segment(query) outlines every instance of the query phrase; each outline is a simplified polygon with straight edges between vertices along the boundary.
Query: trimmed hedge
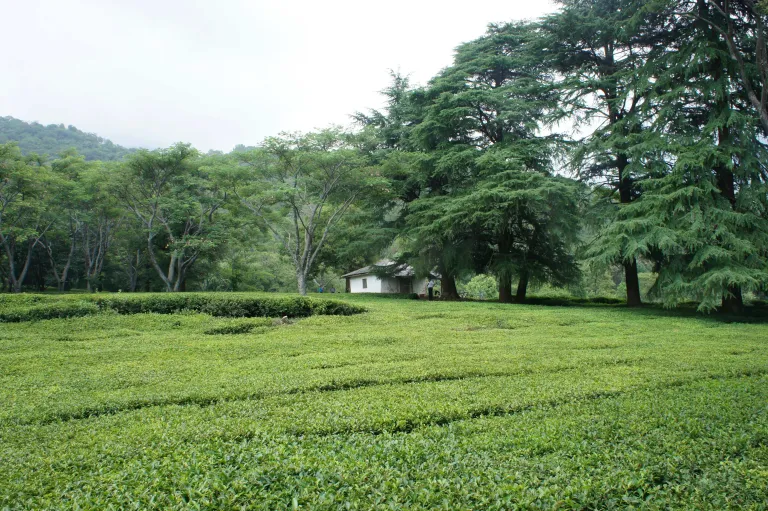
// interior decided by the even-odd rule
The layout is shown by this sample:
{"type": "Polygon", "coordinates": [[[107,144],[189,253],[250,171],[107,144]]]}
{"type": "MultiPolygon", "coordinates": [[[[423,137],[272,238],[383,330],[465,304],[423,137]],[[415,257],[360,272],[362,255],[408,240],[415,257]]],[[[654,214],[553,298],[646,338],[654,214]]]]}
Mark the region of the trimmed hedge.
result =
{"type": "Polygon", "coordinates": [[[21,305],[8,307],[4,306],[0,315],[0,322],[14,322],[33,321],[62,318],[79,317],[91,315],[98,313],[100,309],[98,305],[89,301],[83,301],[71,302],[63,301],[39,305],[21,305]]]}
{"type": "Polygon", "coordinates": [[[218,317],[307,317],[313,315],[351,315],[367,311],[364,307],[335,301],[303,297],[235,296],[219,294],[150,294],[146,295],[95,295],[76,302],[69,300],[63,295],[60,300],[44,302],[40,304],[28,298],[20,298],[21,304],[15,305],[13,300],[5,300],[0,315],[0,322],[17,322],[91,315],[103,311],[113,311],[119,314],[136,314],[145,313],[172,314],[186,311],[207,314],[218,317]]]}
{"type": "Polygon", "coordinates": [[[280,321],[267,318],[260,318],[256,319],[250,318],[246,319],[242,318],[224,320],[224,323],[212,328],[205,330],[204,333],[208,335],[228,335],[249,333],[258,328],[265,331],[275,327],[275,323],[280,321]]]}

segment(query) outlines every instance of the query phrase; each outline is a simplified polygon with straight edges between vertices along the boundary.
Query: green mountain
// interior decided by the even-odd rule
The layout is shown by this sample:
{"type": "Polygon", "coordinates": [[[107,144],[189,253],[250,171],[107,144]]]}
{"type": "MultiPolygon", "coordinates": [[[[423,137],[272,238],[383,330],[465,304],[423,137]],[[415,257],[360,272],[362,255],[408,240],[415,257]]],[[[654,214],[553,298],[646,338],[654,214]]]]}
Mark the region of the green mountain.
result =
{"type": "Polygon", "coordinates": [[[46,126],[36,122],[29,123],[12,117],[0,117],[0,143],[5,143],[11,141],[16,141],[24,154],[30,153],[47,154],[53,156],[66,149],[75,148],[89,160],[119,160],[135,150],[124,147],[91,133],[84,132],[73,126],[57,125],[53,124],[46,126]]]}

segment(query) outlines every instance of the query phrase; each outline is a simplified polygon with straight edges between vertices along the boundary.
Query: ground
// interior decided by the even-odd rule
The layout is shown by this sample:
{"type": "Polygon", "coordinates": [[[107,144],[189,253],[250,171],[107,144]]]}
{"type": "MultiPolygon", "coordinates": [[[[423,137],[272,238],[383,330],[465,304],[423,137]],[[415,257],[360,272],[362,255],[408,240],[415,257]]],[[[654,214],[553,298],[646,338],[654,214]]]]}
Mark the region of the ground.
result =
{"type": "Polygon", "coordinates": [[[634,311],[615,306],[550,307],[473,303],[443,303],[342,295],[343,299],[366,306],[370,312],[353,316],[317,316],[288,322],[258,322],[250,332],[238,333],[238,321],[195,314],[99,315],[0,325],[0,509],[627,509],[765,509],[768,498],[768,323],[728,323],[714,318],[649,309],[634,311]]]}

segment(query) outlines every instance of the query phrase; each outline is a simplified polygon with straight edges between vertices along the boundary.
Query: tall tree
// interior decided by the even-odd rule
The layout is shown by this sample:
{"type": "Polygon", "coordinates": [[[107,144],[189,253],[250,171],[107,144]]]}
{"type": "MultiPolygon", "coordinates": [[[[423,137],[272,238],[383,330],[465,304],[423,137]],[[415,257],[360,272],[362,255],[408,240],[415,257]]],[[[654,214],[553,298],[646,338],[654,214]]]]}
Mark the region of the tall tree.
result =
{"type": "Polygon", "coordinates": [[[761,291],[768,281],[768,217],[766,213],[766,179],[768,175],[768,154],[759,112],[750,99],[749,91],[742,81],[738,62],[731,57],[727,35],[716,28],[724,14],[708,0],[675,3],[676,12],[672,18],[675,37],[668,42],[664,52],[647,64],[654,76],[653,123],[651,127],[657,146],[665,149],[661,158],[670,169],[646,183],[646,199],[622,212],[617,228],[630,235],[625,238],[633,253],[656,260],[658,276],[654,289],[670,306],[682,300],[698,299],[701,309],[710,310],[716,307],[738,314],[743,308],[743,290],[761,291]]]}
{"type": "MultiPolygon", "coordinates": [[[[80,184],[83,190],[83,196],[81,204],[82,212],[79,219],[80,244],[83,257],[84,268],[87,290],[93,292],[95,283],[101,274],[104,263],[116,236],[118,228],[121,222],[125,221],[125,215],[120,210],[118,202],[110,192],[110,185],[113,175],[119,171],[116,165],[108,165],[103,163],[89,168],[81,177],[80,184]]],[[[131,290],[135,290],[135,282],[132,281],[131,290]]],[[[131,258],[130,263],[139,261],[138,255],[136,260],[131,258]]]]}
{"type": "Polygon", "coordinates": [[[0,144],[0,239],[7,261],[7,272],[10,289],[14,292],[20,292],[31,265],[34,251],[50,227],[50,219],[45,215],[47,184],[49,177],[49,170],[41,159],[33,155],[23,156],[15,143],[0,144]]]}
{"type": "MultiPolygon", "coordinates": [[[[465,207],[464,217],[471,218],[477,206],[466,200],[476,191],[483,190],[496,197],[508,180],[511,187],[523,183],[513,171],[531,172],[530,180],[543,179],[550,169],[558,138],[539,134],[543,125],[556,106],[556,99],[548,85],[550,77],[540,58],[538,25],[524,23],[490,25],[485,36],[459,47],[452,66],[440,73],[421,94],[425,103],[423,120],[412,130],[428,157],[429,170],[418,198],[408,206],[415,214],[410,223],[420,239],[430,239],[456,263],[477,266],[477,254],[493,255],[495,268],[499,274],[500,300],[512,301],[511,280],[516,271],[521,286],[519,297],[524,298],[530,273],[529,266],[513,256],[514,246],[528,236],[530,242],[544,233],[541,228],[525,232],[533,224],[523,220],[523,214],[513,215],[521,225],[512,230],[509,217],[472,225],[459,222],[441,238],[438,231],[444,224],[439,213],[446,203],[450,209],[465,207]],[[463,258],[456,258],[452,247],[466,254],[463,258]],[[464,231],[456,229],[456,225],[464,225],[464,231]],[[433,206],[438,209],[431,213],[427,211],[433,206]],[[489,244],[493,250],[484,250],[489,244]]],[[[509,212],[502,199],[497,204],[487,196],[475,196],[503,216],[509,212]]]]}
{"type": "Polygon", "coordinates": [[[294,266],[298,291],[304,296],[307,292],[307,283],[312,274],[319,254],[330,236],[354,204],[362,200],[366,195],[378,193],[383,189],[385,181],[369,164],[368,159],[352,144],[349,136],[334,128],[308,134],[288,134],[266,139],[259,149],[238,154],[231,181],[235,195],[260,226],[271,233],[290,257],[294,266]]]}
{"type": "MultiPolygon", "coordinates": [[[[558,88],[564,112],[577,127],[586,127],[591,133],[577,143],[572,154],[572,164],[582,179],[595,185],[608,187],[612,192],[607,199],[616,204],[614,212],[638,199],[641,191],[640,183],[646,176],[646,170],[637,155],[642,144],[642,132],[645,121],[643,114],[649,91],[648,77],[641,72],[661,34],[654,28],[663,23],[664,14],[655,10],[651,2],[640,0],[560,0],[562,10],[545,18],[543,28],[548,37],[543,41],[547,64],[561,77],[558,88]]],[[[623,236],[608,238],[606,230],[601,230],[596,241],[606,248],[600,252],[615,254],[613,262],[624,266],[628,306],[641,305],[637,260],[622,248],[623,236]]],[[[604,228],[610,229],[614,219],[605,219],[604,228]]]]}
{"type": "MultiPolygon", "coordinates": [[[[87,234],[88,219],[93,209],[93,199],[94,187],[87,177],[97,166],[92,162],[86,162],[84,157],[72,149],[63,152],[57,159],[51,161],[51,180],[48,185],[51,191],[45,213],[51,218],[51,226],[40,242],[47,253],[51,269],[59,291],[65,291],[69,274],[76,256],[76,249],[78,245],[87,234]]],[[[81,248],[87,251],[86,245],[81,244],[81,248]]],[[[103,179],[98,179],[98,183],[104,183],[103,179]]]]}
{"type": "Polygon", "coordinates": [[[224,195],[201,167],[197,152],[188,145],[178,144],[167,149],[152,151],[141,150],[131,156],[122,167],[120,178],[116,184],[120,199],[125,208],[134,215],[142,227],[146,242],[146,252],[153,267],[164,284],[167,291],[183,291],[187,274],[201,255],[223,241],[216,222],[218,213],[225,199],[224,195]],[[163,263],[162,257],[166,257],[167,263],[163,263]]]}

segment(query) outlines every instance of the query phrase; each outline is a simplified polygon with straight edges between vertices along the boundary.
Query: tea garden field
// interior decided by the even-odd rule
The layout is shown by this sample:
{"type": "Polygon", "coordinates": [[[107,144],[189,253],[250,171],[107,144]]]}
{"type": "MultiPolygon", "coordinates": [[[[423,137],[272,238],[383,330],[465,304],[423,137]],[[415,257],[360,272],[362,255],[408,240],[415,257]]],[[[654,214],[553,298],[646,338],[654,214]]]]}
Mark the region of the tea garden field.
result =
{"type": "Polygon", "coordinates": [[[741,323],[687,313],[593,305],[558,307],[418,301],[339,295],[350,307],[286,295],[205,295],[120,297],[0,295],[0,509],[766,509],[768,505],[768,322],[741,323]],[[288,319],[222,317],[264,314],[288,319]]]}

